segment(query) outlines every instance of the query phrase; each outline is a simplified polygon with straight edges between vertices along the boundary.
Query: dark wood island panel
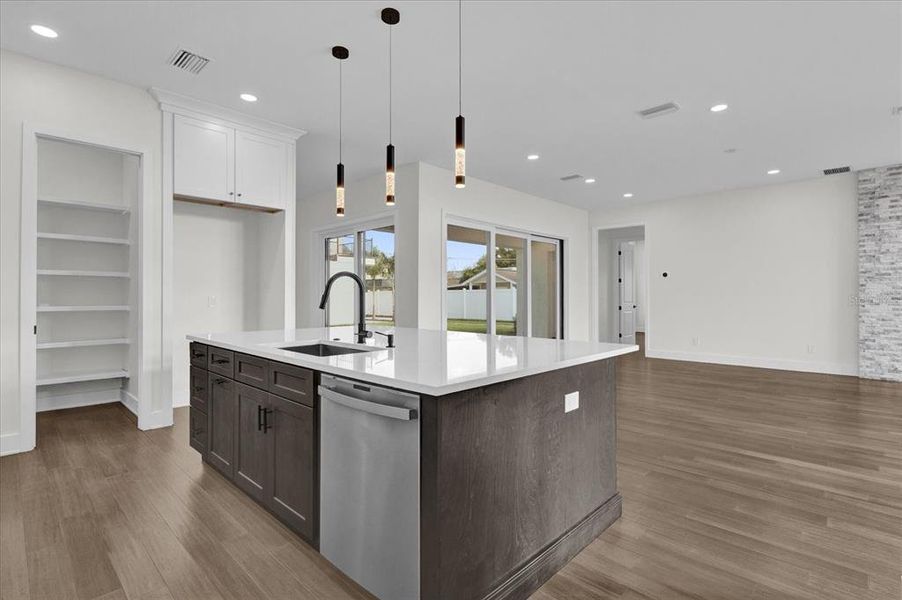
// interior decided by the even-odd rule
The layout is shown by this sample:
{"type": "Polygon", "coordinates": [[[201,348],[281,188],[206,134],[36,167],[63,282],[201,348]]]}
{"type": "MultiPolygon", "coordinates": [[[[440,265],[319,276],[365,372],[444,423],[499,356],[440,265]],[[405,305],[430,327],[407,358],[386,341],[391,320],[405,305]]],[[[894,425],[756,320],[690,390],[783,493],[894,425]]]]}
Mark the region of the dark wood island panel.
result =
{"type": "Polygon", "coordinates": [[[421,489],[421,598],[433,600],[525,598],[621,515],[621,500],[616,481],[615,359],[608,359],[439,397],[422,396],[421,489]],[[565,414],[563,394],[579,391],[579,408],[565,414]]]}

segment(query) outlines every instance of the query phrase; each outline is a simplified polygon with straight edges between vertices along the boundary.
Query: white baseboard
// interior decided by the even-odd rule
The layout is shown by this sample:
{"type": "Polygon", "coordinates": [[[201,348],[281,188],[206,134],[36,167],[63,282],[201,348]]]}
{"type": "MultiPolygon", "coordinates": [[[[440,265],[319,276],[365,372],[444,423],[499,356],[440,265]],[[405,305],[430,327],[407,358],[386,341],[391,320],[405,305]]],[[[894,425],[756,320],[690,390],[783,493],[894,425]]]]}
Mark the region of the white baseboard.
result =
{"type": "Polygon", "coordinates": [[[172,426],[173,424],[173,416],[171,410],[161,410],[159,411],[153,412],[143,421],[139,420],[139,429],[144,430],[148,430],[172,426]]]}
{"type": "Polygon", "coordinates": [[[89,406],[114,402],[118,402],[120,399],[118,389],[107,389],[97,391],[81,392],[63,395],[44,397],[38,397],[36,400],[36,412],[40,412],[89,406]]]}
{"type": "Polygon", "coordinates": [[[173,408],[186,407],[190,405],[190,397],[186,394],[173,394],[173,408]]]}
{"type": "Polygon", "coordinates": [[[137,417],[138,415],[138,399],[133,395],[124,389],[120,389],[120,402],[137,417]]]}
{"type": "Polygon", "coordinates": [[[0,435],[0,456],[4,456],[26,451],[33,448],[21,448],[22,435],[18,432],[14,433],[8,433],[0,435]]]}
{"type": "Polygon", "coordinates": [[[728,355],[679,351],[661,350],[646,348],[646,357],[653,358],[730,365],[781,370],[855,376],[859,375],[857,365],[811,361],[804,361],[728,355]]]}

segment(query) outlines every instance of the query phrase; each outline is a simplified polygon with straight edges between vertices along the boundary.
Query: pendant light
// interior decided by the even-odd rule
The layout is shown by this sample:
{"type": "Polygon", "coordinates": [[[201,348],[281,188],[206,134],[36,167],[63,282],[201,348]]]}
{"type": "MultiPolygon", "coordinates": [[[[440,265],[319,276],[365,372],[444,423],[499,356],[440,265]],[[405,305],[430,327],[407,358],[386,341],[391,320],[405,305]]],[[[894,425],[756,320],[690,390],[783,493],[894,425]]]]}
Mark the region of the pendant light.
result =
{"type": "Polygon", "coordinates": [[[336,216],[343,217],[345,213],[344,165],[342,163],[342,67],[342,62],[349,57],[349,51],[346,47],[340,46],[333,46],[331,55],[339,61],[339,161],[337,165],[336,192],[336,216]]]}
{"type": "Polygon", "coordinates": [[[389,26],[389,109],[389,143],[386,148],[385,193],[385,202],[387,206],[395,206],[395,149],[392,143],[392,27],[400,22],[400,15],[399,11],[393,8],[384,8],[381,12],[382,21],[389,26]]]}
{"type": "Polygon", "coordinates": [[[459,38],[458,42],[459,58],[459,114],[456,119],[455,124],[455,153],[454,157],[455,177],[455,187],[460,188],[465,188],[465,120],[462,114],[462,37],[461,33],[462,29],[462,0],[459,0],[459,38]]]}

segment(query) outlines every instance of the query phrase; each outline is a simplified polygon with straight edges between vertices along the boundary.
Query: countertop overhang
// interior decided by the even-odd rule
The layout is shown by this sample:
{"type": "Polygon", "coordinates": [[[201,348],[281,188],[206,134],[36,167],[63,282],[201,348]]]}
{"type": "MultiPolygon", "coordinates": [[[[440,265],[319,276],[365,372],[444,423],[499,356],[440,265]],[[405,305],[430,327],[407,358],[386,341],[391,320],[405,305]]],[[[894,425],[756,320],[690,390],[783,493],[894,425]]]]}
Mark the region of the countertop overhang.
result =
{"type": "Polygon", "coordinates": [[[395,348],[386,348],[384,337],[367,340],[365,345],[373,351],[326,357],[318,357],[287,351],[282,348],[324,342],[356,347],[353,326],[304,329],[195,334],[186,336],[188,340],[366,382],[434,396],[438,396],[610,358],[637,351],[639,347],[635,345],[491,335],[399,327],[374,329],[395,334],[395,348]]]}

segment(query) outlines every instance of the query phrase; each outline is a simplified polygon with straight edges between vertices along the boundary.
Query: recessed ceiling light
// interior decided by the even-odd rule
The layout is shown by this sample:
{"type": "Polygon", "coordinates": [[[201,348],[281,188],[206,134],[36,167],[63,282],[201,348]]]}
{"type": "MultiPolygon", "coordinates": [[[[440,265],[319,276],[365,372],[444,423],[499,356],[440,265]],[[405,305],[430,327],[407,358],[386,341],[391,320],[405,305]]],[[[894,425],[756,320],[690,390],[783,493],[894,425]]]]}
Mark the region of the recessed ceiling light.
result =
{"type": "Polygon", "coordinates": [[[531,154],[527,156],[527,159],[531,161],[537,160],[539,159],[539,155],[537,154],[531,154]]]}
{"type": "Polygon", "coordinates": [[[239,95],[241,99],[247,102],[256,102],[258,99],[255,95],[247,93],[243,93],[239,95]]]}
{"type": "Polygon", "coordinates": [[[32,24],[30,28],[32,32],[43,37],[50,38],[58,38],[58,33],[54,30],[45,26],[37,24],[32,24]]]}
{"type": "Polygon", "coordinates": [[[780,169],[771,169],[767,171],[768,176],[769,175],[773,175],[778,174],[780,173],[780,169]]]}
{"type": "Polygon", "coordinates": [[[585,181],[586,184],[590,184],[595,183],[596,179],[592,178],[586,178],[585,181]]]}
{"type": "Polygon", "coordinates": [[[712,112],[720,112],[724,111],[728,108],[728,104],[716,104],[710,108],[711,113],[712,112]]]}
{"type": "Polygon", "coordinates": [[[633,197],[633,193],[624,193],[623,196],[625,198],[631,198],[633,197]]]}
{"type": "Polygon", "coordinates": [[[724,150],[724,153],[730,154],[738,152],[736,148],[728,148],[724,150]]]}

